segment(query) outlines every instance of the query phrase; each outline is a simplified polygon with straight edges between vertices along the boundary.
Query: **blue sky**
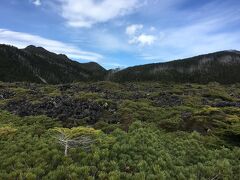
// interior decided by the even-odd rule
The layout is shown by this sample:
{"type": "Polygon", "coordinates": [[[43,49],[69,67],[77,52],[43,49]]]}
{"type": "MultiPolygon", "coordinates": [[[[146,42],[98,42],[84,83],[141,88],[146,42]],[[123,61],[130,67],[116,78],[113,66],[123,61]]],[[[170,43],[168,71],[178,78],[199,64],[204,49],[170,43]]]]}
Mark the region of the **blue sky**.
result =
{"type": "Polygon", "coordinates": [[[240,0],[139,0],[1,0],[0,9],[0,43],[10,44],[22,48],[31,44],[43,47],[53,52],[66,54],[72,59],[82,62],[86,62],[93,61],[97,62],[106,68],[124,67],[155,62],[163,62],[221,50],[240,49],[240,0]]]}

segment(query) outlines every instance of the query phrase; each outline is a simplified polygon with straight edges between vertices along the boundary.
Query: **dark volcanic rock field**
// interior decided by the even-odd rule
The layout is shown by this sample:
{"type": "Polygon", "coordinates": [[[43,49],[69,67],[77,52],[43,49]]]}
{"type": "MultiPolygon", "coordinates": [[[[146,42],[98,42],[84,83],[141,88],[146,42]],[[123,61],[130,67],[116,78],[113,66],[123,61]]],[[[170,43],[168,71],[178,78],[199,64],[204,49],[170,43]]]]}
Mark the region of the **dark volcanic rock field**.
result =
{"type": "Polygon", "coordinates": [[[101,129],[106,132],[110,132],[116,128],[121,128],[127,130],[130,125],[135,121],[149,122],[160,128],[170,131],[196,131],[204,135],[213,134],[225,139],[231,139],[239,143],[238,139],[239,135],[237,129],[233,128],[240,122],[240,90],[239,85],[225,86],[215,83],[211,83],[207,85],[189,84],[181,84],[141,83],[127,83],[121,84],[109,82],[100,82],[96,83],[81,83],[58,85],[43,85],[24,83],[15,83],[9,84],[5,83],[1,83],[0,96],[0,109],[13,113],[22,117],[44,115],[57,120],[61,122],[64,127],[75,127],[81,125],[86,125],[101,129]]]}

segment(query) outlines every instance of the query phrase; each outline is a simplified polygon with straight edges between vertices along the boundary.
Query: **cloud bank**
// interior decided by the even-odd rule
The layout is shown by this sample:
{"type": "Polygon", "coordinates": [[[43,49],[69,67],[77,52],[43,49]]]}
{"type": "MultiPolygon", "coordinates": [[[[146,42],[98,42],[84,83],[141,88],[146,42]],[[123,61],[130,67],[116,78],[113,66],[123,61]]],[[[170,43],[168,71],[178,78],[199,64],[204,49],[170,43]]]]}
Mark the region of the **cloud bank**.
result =
{"type": "Polygon", "coordinates": [[[73,45],[54,40],[48,39],[35,35],[31,35],[31,34],[13,31],[6,29],[0,29],[0,43],[4,44],[8,44],[16,46],[19,48],[23,48],[29,45],[34,45],[43,47],[50,51],[61,54],[65,54],[72,58],[79,60],[89,61],[93,61],[97,62],[101,60],[103,56],[97,53],[87,51],[83,51],[81,50],[77,47],[73,45]]]}

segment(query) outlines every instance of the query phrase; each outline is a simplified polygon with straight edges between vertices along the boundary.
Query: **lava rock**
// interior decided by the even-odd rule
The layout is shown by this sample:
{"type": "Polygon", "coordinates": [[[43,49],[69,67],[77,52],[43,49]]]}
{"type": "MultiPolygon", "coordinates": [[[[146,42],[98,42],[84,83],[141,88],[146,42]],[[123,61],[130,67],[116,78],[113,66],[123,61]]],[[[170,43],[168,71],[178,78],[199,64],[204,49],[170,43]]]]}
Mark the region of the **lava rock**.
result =
{"type": "Polygon", "coordinates": [[[233,102],[224,101],[220,102],[214,103],[211,105],[214,107],[239,107],[240,109],[240,102],[233,102]]]}
{"type": "Polygon", "coordinates": [[[87,120],[88,125],[89,124],[95,124],[103,112],[104,111],[106,111],[114,113],[116,108],[116,105],[106,105],[106,103],[99,103],[92,101],[84,101],[76,99],[72,99],[72,98],[65,96],[60,97],[48,98],[47,98],[43,100],[43,102],[35,104],[33,104],[30,102],[24,99],[16,101],[11,101],[6,105],[5,105],[4,109],[20,116],[24,116],[47,115],[47,116],[52,118],[56,118],[63,122],[68,123],[68,119],[73,119],[76,121],[80,121],[84,119],[87,120]]]}
{"type": "Polygon", "coordinates": [[[1,89],[0,92],[0,99],[4,99],[2,100],[7,99],[9,99],[13,97],[14,97],[15,93],[11,91],[5,89],[1,89]]]}
{"type": "Polygon", "coordinates": [[[64,84],[59,86],[59,89],[62,93],[62,91],[65,91],[72,88],[73,87],[69,84],[64,84]]]}
{"type": "Polygon", "coordinates": [[[160,95],[155,97],[153,97],[149,98],[153,101],[154,105],[161,107],[168,107],[179,106],[183,104],[183,100],[178,96],[170,94],[171,93],[161,93],[160,95]]]}
{"type": "Polygon", "coordinates": [[[140,99],[147,98],[150,94],[137,91],[133,93],[131,97],[131,99],[136,100],[140,99]]]}

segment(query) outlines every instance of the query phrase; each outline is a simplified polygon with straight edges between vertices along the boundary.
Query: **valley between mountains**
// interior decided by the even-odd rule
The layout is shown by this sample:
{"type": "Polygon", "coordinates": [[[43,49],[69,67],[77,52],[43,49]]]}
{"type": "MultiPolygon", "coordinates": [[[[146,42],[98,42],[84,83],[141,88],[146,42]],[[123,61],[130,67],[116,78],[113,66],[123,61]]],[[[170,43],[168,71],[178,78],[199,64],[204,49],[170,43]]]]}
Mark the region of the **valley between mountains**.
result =
{"type": "Polygon", "coordinates": [[[24,179],[28,180],[43,179],[89,179],[116,180],[120,179],[153,180],[171,179],[182,180],[188,179],[207,180],[240,180],[240,53],[236,51],[223,51],[165,63],[159,63],[126,68],[121,70],[107,70],[96,63],[80,63],[71,60],[66,56],[52,53],[40,47],[31,46],[21,49],[1,44],[0,52],[0,179],[24,179]]]}

